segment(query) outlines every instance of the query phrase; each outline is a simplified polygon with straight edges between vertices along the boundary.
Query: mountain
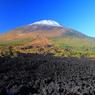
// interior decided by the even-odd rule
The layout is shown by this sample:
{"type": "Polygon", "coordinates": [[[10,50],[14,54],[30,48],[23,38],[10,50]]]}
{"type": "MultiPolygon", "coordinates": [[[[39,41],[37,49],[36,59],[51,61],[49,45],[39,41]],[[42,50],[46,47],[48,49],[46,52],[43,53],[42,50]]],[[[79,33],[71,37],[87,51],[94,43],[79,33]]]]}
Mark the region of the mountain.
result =
{"type": "Polygon", "coordinates": [[[0,34],[0,39],[2,39],[1,41],[16,40],[20,39],[23,38],[21,39],[28,38],[32,38],[30,37],[35,38],[39,37],[37,36],[40,35],[38,36],[42,35],[44,37],[48,37],[46,38],[53,37],[58,37],[66,35],[67,36],[72,36],[83,37],[87,37],[87,36],[75,30],[71,29],[68,28],[63,26],[56,22],[51,20],[45,20],[37,22],[31,24],[19,27],[14,29],[2,34],[0,34]]]}
{"type": "Polygon", "coordinates": [[[95,45],[94,42],[95,44],[95,38],[93,38],[86,36],[86,35],[79,32],[75,30],[68,28],[64,26],[63,26],[55,21],[51,20],[44,20],[37,22],[27,25],[19,27],[9,31],[2,34],[0,34],[0,42],[1,44],[8,43],[13,43],[14,45],[17,44],[32,45],[36,45],[40,44],[47,45],[55,45],[61,47],[65,46],[74,47],[90,47],[95,45]]]}

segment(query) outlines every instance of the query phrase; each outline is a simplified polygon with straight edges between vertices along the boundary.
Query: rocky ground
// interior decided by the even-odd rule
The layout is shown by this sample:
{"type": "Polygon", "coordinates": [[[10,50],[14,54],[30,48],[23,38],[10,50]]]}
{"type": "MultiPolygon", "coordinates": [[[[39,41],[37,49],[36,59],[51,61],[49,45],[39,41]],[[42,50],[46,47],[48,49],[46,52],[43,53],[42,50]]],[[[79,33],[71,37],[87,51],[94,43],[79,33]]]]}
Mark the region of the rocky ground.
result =
{"type": "Polygon", "coordinates": [[[88,58],[80,58],[82,59],[74,58],[64,58],[52,57],[48,55],[46,56],[34,54],[20,54],[20,56],[11,58],[10,56],[2,57],[0,57],[0,95],[95,95],[95,60],[92,60],[88,58]]]}

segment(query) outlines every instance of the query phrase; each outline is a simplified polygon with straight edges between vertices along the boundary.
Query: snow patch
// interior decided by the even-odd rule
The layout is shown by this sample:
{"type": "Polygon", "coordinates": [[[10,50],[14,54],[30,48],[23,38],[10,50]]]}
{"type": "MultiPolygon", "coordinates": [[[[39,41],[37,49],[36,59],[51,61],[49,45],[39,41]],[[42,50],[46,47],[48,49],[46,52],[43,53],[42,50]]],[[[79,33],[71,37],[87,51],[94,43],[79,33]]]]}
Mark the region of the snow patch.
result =
{"type": "Polygon", "coordinates": [[[43,20],[38,22],[36,22],[28,25],[36,25],[34,24],[45,26],[53,26],[62,27],[64,27],[55,21],[51,20],[43,20]]]}

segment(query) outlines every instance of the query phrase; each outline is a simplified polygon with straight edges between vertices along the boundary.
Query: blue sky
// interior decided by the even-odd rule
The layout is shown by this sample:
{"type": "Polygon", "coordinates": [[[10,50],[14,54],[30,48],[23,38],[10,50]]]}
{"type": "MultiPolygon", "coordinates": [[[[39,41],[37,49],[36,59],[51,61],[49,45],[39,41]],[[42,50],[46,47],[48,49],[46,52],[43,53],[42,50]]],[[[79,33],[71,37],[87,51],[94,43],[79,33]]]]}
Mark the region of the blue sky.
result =
{"type": "Polygon", "coordinates": [[[52,20],[56,21],[66,27],[74,29],[89,36],[95,37],[95,0],[0,0],[0,34],[10,30],[18,27],[21,26],[36,22],[42,20],[52,20]]]}

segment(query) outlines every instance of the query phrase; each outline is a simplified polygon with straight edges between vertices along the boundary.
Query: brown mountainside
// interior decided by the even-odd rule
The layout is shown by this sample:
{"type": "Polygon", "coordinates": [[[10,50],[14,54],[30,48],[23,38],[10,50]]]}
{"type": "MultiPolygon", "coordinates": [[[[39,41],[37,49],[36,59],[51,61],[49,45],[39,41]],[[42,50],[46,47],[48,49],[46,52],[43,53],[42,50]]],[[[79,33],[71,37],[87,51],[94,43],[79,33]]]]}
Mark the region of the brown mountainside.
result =
{"type": "MultiPolygon", "coordinates": [[[[2,34],[0,34],[0,42],[13,41],[17,41],[29,39],[34,39],[36,40],[28,44],[32,44],[33,46],[34,42],[36,44],[51,44],[48,42],[48,38],[53,38],[58,37],[56,38],[65,37],[77,37],[82,38],[80,37],[84,38],[82,37],[87,37],[87,36],[77,31],[63,26],[59,24],[57,22],[53,23],[55,24],[57,23],[58,25],[59,26],[45,25],[41,23],[42,24],[32,24],[19,27],[14,29],[2,34]]],[[[50,24],[52,23],[51,21],[50,24]]],[[[39,23],[38,21],[37,23],[39,23]]]]}

